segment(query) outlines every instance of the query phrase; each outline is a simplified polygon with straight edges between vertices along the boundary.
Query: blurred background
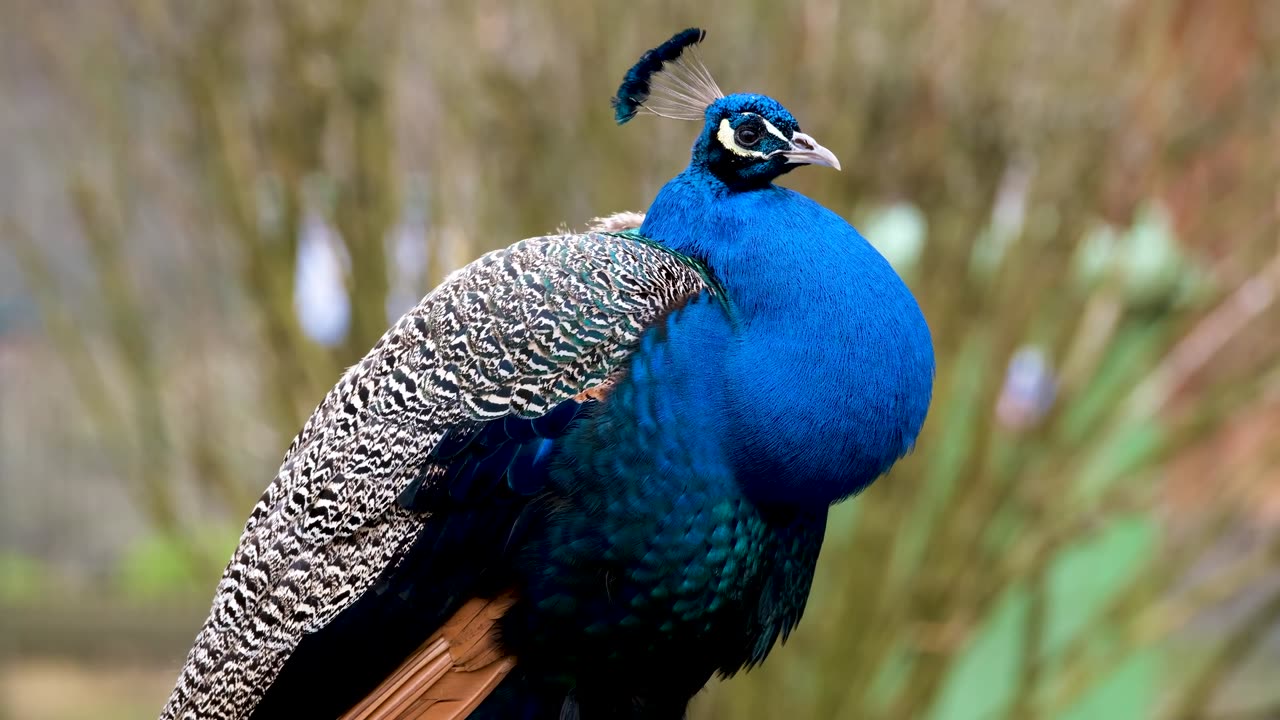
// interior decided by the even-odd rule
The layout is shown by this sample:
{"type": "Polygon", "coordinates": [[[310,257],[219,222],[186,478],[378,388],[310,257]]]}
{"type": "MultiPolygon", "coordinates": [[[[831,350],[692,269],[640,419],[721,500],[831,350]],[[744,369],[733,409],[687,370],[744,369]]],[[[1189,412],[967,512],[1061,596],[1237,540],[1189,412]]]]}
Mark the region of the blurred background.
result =
{"type": "Polygon", "coordinates": [[[1280,3],[1263,0],[1098,0],[1086,3],[992,0],[714,0],[596,5],[569,0],[451,3],[435,0],[0,0],[0,719],[153,718],[168,691],[247,512],[311,408],[396,317],[448,272],[490,249],[622,209],[640,210],[686,161],[695,126],[647,117],[618,129],[607,101],[638,54],[689,24],[710,29],[703,53],[723,88],[771,93],[844,162],[845,172],[799,171],[784,180],[855,222],[911,283],[933,328],[939,364],[934,406],[916,453],[865,494],[836,510],[804,625],[762,668],[712,686],[698,699],[694,719],[1280,718],[1280,132],[1280,3]]]}

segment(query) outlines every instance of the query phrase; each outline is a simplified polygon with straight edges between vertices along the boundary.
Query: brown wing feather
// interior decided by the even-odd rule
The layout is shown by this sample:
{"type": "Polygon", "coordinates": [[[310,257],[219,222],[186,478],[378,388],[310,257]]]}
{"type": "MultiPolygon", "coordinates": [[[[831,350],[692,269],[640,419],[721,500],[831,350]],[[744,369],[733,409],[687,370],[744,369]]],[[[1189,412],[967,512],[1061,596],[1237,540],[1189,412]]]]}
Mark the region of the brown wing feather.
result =
{"type": "Polygon", "coordinates": [[[505,594],[491,600],[477,598],[468,602],[399,667],[358,705],[342,716],[341,720],[454,720],[464,718],[491,692],[515,665],[515,658],[503,654],[497,640],[497,622],[516,600],[513,595],[505,594]]]}

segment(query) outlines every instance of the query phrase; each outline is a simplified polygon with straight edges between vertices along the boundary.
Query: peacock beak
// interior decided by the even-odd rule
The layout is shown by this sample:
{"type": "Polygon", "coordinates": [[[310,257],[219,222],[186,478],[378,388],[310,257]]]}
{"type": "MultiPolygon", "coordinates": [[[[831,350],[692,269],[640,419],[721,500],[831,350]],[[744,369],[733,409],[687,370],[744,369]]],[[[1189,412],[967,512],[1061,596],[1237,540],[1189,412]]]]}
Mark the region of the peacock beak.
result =
{"type": "Polygon", "coordinates": [[[790,140],[791,148],[782,152],[789,164],[810,164],[821,165],[841,170],[840,162],[834,153],[819,144],[810,136],[801,132],[795,132],[790,140]]]}

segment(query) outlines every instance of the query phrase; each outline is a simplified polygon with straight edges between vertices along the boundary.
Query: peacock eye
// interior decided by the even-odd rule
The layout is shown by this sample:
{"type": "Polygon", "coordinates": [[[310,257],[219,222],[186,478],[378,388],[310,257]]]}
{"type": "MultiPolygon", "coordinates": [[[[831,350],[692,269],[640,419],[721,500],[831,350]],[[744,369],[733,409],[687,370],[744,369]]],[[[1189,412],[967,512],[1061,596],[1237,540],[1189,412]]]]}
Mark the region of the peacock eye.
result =
{"type": "Polygon", "coordinates": [[[761,134],[756,130],[748,126],[744,126],[737,129],[735,135],[735,141],[740,147],[748,148],[757,144],[761,138],[761,134]]]}

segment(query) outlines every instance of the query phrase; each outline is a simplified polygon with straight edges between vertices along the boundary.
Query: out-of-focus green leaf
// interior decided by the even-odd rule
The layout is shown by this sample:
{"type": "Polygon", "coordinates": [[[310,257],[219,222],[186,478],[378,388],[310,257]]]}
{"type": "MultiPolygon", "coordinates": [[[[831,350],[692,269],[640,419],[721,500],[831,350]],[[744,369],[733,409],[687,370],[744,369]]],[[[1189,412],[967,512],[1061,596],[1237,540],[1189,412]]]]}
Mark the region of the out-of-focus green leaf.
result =
{"type": "Polygon", "coordinates": [[[1141,574],[1142,569],[1155,559],[1158,548],[1158,527],[1152,517],[1137,516],[1111,520],[1098,535],[1062,550],[1054,560],[1048,574],[1048,612],[1043,650],[1050,658],[1078,633],[1110,633],[1114,629],[1100,623],[1097,616],[1102,606],[1141,574]]]}
{"type": "Polygon", "coordinates": [[[1018,669],[1025,660],[1021,655],[1022,634],[1025,630],[1029,599],[1025,588],[1009,588],[979,628],[965,651],[955,660],[937,704],[930,716],[934,720],[978,720],[991,717],[1000,717],[1011,701],[1017,688],[1018,669]]]}
{"type": "Polygon", "coordinates": [[[885,256],[899,273],[910,273],[918,263],[921,255],[925,251],[928,229],[927,220],[917,206],[908,202],[899,202],[873,212],[862,225],[863,234],[880,253],[885,256]]]}
{"type": "Polygon", "coordinates": [[[972,457],[976,437],[974,417],[992,410],[978,405],[984,380],[990,360],[989,344],[983,336],[975,333],[953,363],[950,376],[949,394],[938,402],[938,410],[928,421],[939,426],[933,430],[937,444],[928,449],[929,462],[924,472],[923,492],[914,514],[903,518],[908,527],[901,537],[901,546],[893,548],[899,564],[894,569],[896,574],[912,572],[919,562],[922,549],[933,524],[945,505],[953,500],[959,478],[963,476],[972,457]]]}
{"type": "Polygon", "coordinates": [[[1148,203],[1139,212],[1133,225],[1121,241],[1121,267],[1129,300],[1136,305],[1145,306],[1170,300],[1178,291],[1182,274],[1188,266],[1175,237],[1168,211],[1159,203],[1148,203]]]}
{"type": "Polygon", "coordinates": [[[192,555],[214,558],[228,558],[238,541],[240,528],[231,526],[211,526],[195,530],[177,539],[169,536],[153,534],[135,541],[118,562],[115,578],[118,588],[125,596],[139,600],[156,600],[188,597],[206,592],[217,577],[204,577],[193,570],[192,555]]]}
{"type": "Polygon", "coordinates": [[[1072,498],[1088,500],[1095,499],[1113,484],[1138,477],[1163,445],[1166,431],[1155,422],[1124,424],[1101,440],[1090,452],[1087,461],[1082,468],[1075,487],[1070,492],[1072,498]]]}
{"type": "Polygon", "coordinates": [[[1165,340],[1165,329],[1157,324],[1141,324],[1122,328],[1114,339],[1100,367],[1077,397],[1066,403],[1062,425],[1062,441],[1072,447],[1084,441],[1088,434],[1108,427],[1107,422],[1116,417],[1123,408],[1121,404],[1138,380],[1142,378],[1165,340]]]}
{"type": "Polygon", "coordinates": [[[45,567],[39,560],[11,551],[0,551],[0,602],[8,602],[17,603],[34,601],[53,591],[53,583],[45,567]]]}
{"type": "MultiPolygon", "coordinates": [[[[1047,613],[1041,642],[1042,660],[1052,669],[1059,649],[1079,633],[1094,633],[1104,642],[1115,630],[1099,621],[1098,613],[1108,600],[1124,589],[1156,553],[1156,526],[1150,518],[1137,517],[1114,521],[1096,538],[1063,549],[1052,561],[1048,574],[1047,613]]],[[[1004,716],[1018,688],[1019,669],[1033,658],[1023,657],[1030,598],[1025,587],[1011,587],[1004,594],[954,665],[932,716],[936,720],[971,720],[1004,716]]],[[[1064,717],[1142,718],[1153,700],[1157,679],[1151,657],[1131,660],[1102,682],[1064,717]],[[1109,708],[1105,714],[1086,716],[1080,712],[1098,712],[1099,707],[1109,708]]]]}
{"type": "Polygon", "coordinates": [[[1059,720],[1127,720],[1150,717],[1161,687],[1160,665],[1157,651],[1148,649],[1136,652],[1113,672],[1100,682],[1075,705],[1058,716],[1059,720]]]}

